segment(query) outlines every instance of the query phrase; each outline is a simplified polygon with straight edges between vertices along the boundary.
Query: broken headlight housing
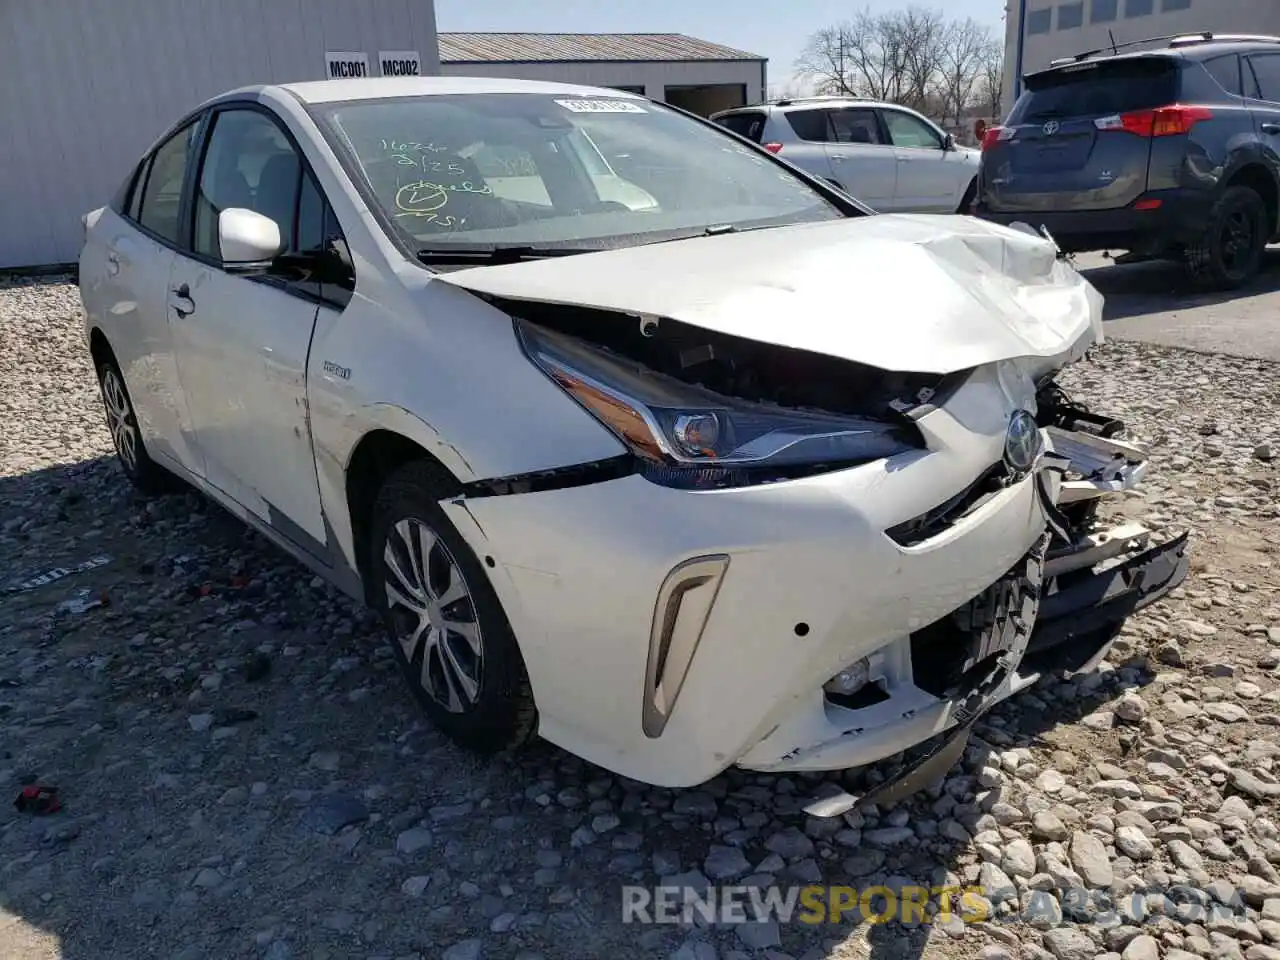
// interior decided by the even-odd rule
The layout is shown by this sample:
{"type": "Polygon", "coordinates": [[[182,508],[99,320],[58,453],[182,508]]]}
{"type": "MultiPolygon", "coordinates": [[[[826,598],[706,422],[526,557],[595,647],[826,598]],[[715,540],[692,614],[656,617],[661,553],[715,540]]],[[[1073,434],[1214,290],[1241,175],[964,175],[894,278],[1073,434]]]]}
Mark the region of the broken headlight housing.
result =
{"type": "Polygon", "coordinates": [[[735,398],[671,377],[583,340],[517,321],[518,332],[529,357],[558,385],[622,441],[641,460],[647,477],[671,486],[731,486],[801,475],[879,460],[922,448],[921,438],[913,426],[862,417],[796,409],[735,398]]]}

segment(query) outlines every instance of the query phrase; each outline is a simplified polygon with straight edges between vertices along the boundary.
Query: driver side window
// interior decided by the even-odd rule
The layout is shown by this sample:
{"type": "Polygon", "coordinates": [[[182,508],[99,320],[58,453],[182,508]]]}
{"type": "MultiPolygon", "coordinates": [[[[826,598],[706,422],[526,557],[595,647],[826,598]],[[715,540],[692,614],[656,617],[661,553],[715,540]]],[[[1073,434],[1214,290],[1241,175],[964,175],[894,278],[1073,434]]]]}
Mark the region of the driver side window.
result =
{"type": "Polygon", "coordinates": [[[201,169],[195,199],[194,251],[199,255],[220,262],[222,258],[218,237],[218,217],[223,210],[234,208],[250,209],[277,222],[286,253],[297,251],[293,227],[298,200],[302,168],[300,159],[281,129],[269,117],[255,110],[236,109],[223,111],[216,115],[201,169]]]}
{"type": "Polygon", "coordinates": [[[943,144],[937,132],[914,116],[894,110],[884,110],[883,115],[892,144],[896,147],[935,149],[942,149],[943,144]]]}

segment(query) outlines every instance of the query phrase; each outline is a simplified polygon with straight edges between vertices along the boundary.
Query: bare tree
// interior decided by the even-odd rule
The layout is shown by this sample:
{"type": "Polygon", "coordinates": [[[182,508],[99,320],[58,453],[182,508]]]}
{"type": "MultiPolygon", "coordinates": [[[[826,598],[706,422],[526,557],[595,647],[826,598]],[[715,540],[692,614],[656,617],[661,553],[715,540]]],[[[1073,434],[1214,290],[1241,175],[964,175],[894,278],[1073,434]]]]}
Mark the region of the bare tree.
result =
{"type": "Polygon", "coordinates": [[[877,15],[867,9],[856,14],[851,20],[818,31],[812,35],[796,64],[798,72],[823,93],[868,97],[884,100],[897,100],[903,97],[908,87],[908,48],[912,40],[901,24],[902,14],[877,15]]]}
{"type": "Polygon", "coordinates": [[[1005,52],[1003,43],[993,39],[986,45],[980,57],[979,96],[990,117],[1000,118],[1003,116],[1002,97],[1005,69],[1005,52]]]}
{"type": "Polygon", "coordinates": [[[943,121],[953,118],[957,124],[961,123],[965,109],[970,105],[976,85],[984,67],[983,56],[993,42],[990,29],[970,19],[948,24],[942,43],[939,82],[944,108],[943,121]]]}
{"type": "Polygon", "coordinates": [[[984,77],[986,44],[994,44],[987,29],[969,19],[960,23],[951,22],[942,11],[918,6],[879,15],[868,8],[856,13],[851,19],[813,33],[796,63],[797,73],[820,93],[866,97],[899,103],[945,118],[959,115],[972,99],[975,85],[984,77]]]}
{"type": "Polygon", "coordinates": [[[901,39],[905,86],[901,103],[923,111],[937,87],[948,27],[944,14],[940,11],[913,7],[888,15],[901,39]]]}

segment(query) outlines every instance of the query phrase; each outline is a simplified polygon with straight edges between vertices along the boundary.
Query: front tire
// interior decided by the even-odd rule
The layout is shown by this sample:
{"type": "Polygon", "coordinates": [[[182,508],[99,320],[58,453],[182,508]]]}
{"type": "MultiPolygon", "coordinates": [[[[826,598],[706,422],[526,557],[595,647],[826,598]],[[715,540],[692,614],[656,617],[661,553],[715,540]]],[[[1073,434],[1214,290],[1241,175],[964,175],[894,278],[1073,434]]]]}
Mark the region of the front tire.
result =
{"type": "Polygon", "coordinates": [[[1258,272],[1268,236],[1266,207],[1260,195],[1249,187],[1235,186],[1228,189],[1213,207],[1206,230],[1196,242],[1188,245],[1185,255],[1187,266],[1196,285],[1209,290],[1235,290],[1251,280],[1258,272]]]}
{"type": "Polygon", "coordinates": [[[99,382],[107,423],[121,468],[135,488],[148,496],[168,492],[173,486],[173,476],[151,459],[145,447],[135,411],[121,371],[116,361],[109,357],[98,367],[99,382]]]}
{"type": "Polygon", "coordinates": [[[458,745],[488,756],[522,746],[534,737],[537,715],[527,672],[510,624],[479,560],[439,506],[449,487],[437,466],[423,460],[401,467],[385,482],[375,502],[367,568],[371,580],[373,605],[384,621],[396,660],[415,697],[436,726],[458,745]]]}

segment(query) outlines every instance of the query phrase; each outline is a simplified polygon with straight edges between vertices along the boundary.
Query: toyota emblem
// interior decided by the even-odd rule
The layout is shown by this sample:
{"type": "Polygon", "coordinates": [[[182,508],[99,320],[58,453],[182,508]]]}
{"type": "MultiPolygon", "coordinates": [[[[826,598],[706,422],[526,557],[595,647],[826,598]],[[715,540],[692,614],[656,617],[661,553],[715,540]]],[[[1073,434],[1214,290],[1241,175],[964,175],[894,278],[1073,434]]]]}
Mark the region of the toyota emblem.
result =
{"type": "Polygon", "coordinates": [[[1058,121],[1054,120],[1050,120],[1043,125],[1043,133],[1047,136],[1053,136],[1059,131],[1060,125],[1058,121]]]}

